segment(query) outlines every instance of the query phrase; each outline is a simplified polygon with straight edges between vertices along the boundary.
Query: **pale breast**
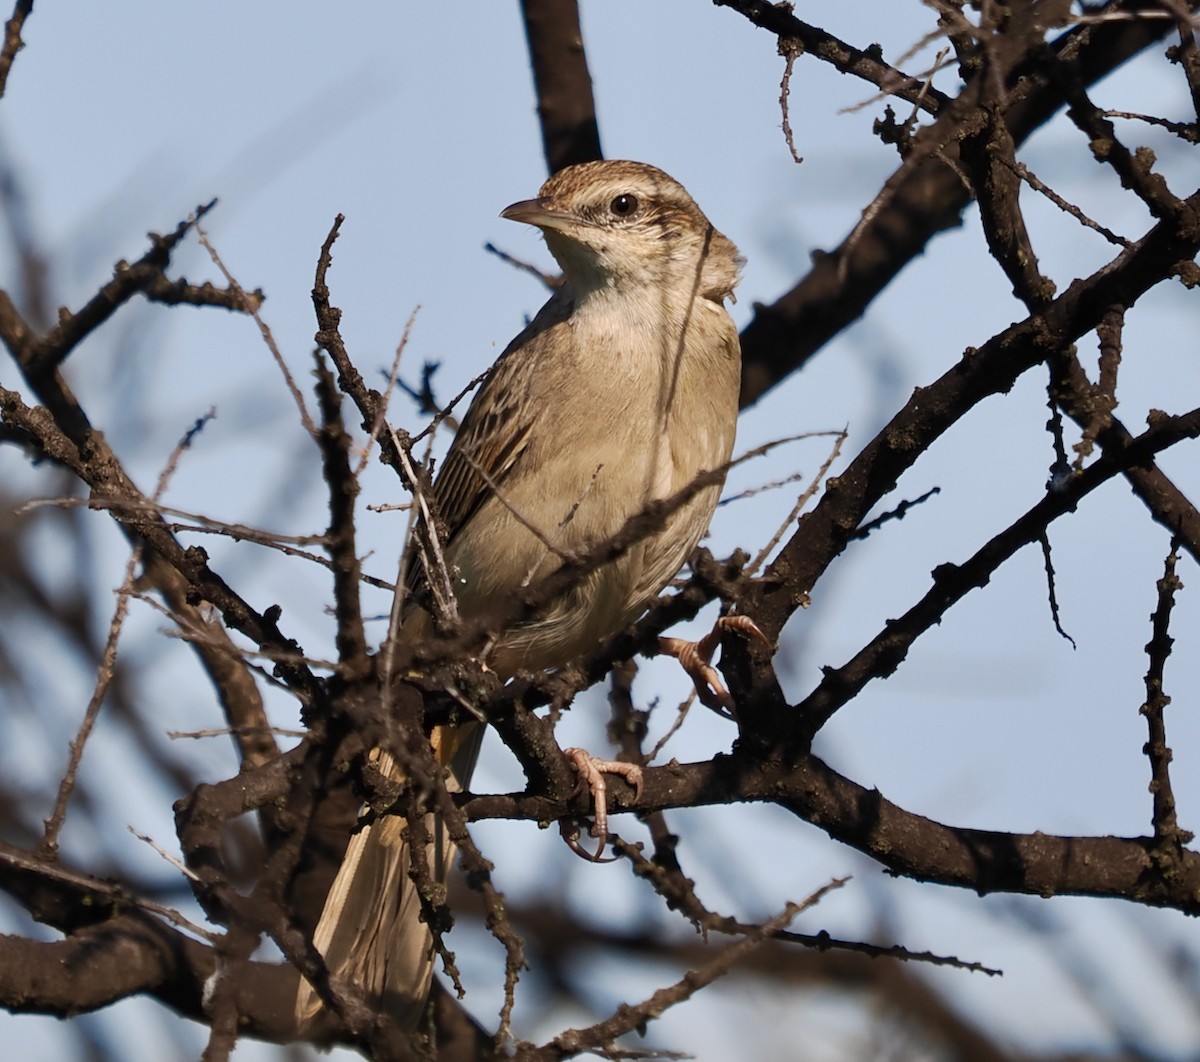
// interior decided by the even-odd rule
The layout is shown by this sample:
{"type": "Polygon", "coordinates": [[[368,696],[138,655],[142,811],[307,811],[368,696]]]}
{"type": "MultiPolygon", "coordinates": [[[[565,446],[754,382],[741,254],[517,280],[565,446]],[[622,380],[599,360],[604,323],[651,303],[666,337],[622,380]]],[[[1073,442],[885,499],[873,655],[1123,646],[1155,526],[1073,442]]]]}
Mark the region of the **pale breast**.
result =
{"type": "MultiPolygon", "coordinates": [[[[458,601],[463,616],[481,615],[503,603],[515,587],[531,584],[559,567],[562,552],[580,553],[608,540],[651,501],[671,497],[702,473],[726,463],[733,445],[739,372],[736,329],[722,308],[703,301],[688,330],[688,342],[662,344],[618,317],[573,314],[570,341],[556,344],[554,363],[524,376],[536,393],[528,396],[538,418],[520,462],[451,543],[447,557],[459,570],[458,601]],[[603,371],[595,371],[595,360],[603,359],[603,371]]],[[[633,620],[681,567],[708,524],[720,490],[718,483],[699,493],[626,554],[588,576],[575,590],[550,605],[540,619],[503,634],[490,662],[500,672],[557,666],[633,620]]]]}

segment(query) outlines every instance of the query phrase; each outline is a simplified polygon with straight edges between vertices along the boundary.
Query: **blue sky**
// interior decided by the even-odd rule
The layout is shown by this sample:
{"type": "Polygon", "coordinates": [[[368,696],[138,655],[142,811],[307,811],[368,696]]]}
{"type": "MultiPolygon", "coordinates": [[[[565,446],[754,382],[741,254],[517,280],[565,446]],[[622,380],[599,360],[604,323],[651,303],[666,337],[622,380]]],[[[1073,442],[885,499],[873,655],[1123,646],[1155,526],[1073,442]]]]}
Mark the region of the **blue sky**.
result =
{"type": "MultiPolygon", "coordinates": [[[[438,393],[447,398],[493,359],[544,299],[538,284],[482,251],[485,242],[548,266],[536,233],[498,218],[505,204],[533,195],[545,175],[522,29],[515,4],[387,5],[142,3],[38,5],[0,107],[0,151],[23,181],[60,301],[75,306],[108,277],[114,260],[143,254],[146,230],[168,231],[199,202],[221,199],[205,229],[241,284],[267,292],[263,313],[299,380],[306,382],[314,329],[310,293],[318,250],[336,214],[346,215],[329,279],[351,354],[365,372],[388,365],[410,315],[418,311],[404,359],[411,380],[425,359],[439,360],[438,393]]],[[[905,807],[952,823],[1022,831],[1139,834],[1149,827],[1141,654],[1167,541],[1126,488],[1114,483],[1052,531],[1063,620],[1077,651],[1052,631],[1040,556],[1026,549],[920,642],[895,678],[872,686],[827,727],[819,750],[840,770],[905,807]]],[[[781,137],[776,42],[732,12],[681,0],[592,0],[582,12],[606,155],[652,161],[678,178],[749,259],[734,314],[739,323],[794,282],[813,251],[840,242],[897,161],[869,132],[881,104],[845,114],[871,87],[804,59],[791,80],[799,167],[781,137]]],[[[806,917],[803,929],[863,934],[882,890],[906,944],[1004,967],[1002,980],[930,970],[955,999],[1020,1044],[1112,1044],[1113,1030],[1061,972],[1053,943],[1067,935],[1149,1025],[1165,1054],[1194,1054],[1200,1035],[1192,1006],[1159,981],[1155,940],[1200,945],[1193,922],[1112,902],[1055,900],[1048,908],[1064,936],[1019,934],[1004,900],[884,879],[877,868],[780,812],[731,808],[678,815],[704,893],[718,909],[759,918],[848,870],[857,880],[806,917]],[[702,853],[727,842],[747,845],[748,873],[724,881],[702,853]]],[[[71,357],[68,378],[142,484],[150,483],[177,436],[211,406],[219,412],[172,483],[170,504],[294,533],[322,527],[320,478],[298,472],[314,455],[253,322],[218,312],[130,306],[71,357]]],[[[1043,380],[1032,374],[947,434],[900,483],[896,499],[940,486],[941,495],[843,557],[790,628],[776,667],[795,698],[924,592],[937,563],[962,560],[1040,497],[1050,458],[1043,380]]],[[[1023,312],[984,249],[974,211],[947,233],[803,372],[742,416],[739,449],[792,433],[849,427],[852,456],[909,395],[1023,312]]],[[[1200,402],[1195,297],[1178,287],[1154,292],[1128,325],[1120,413],[1134,432],[1154,404],[1180,412],[1200,402]]],[[[525,825],[486,825],[479,840],[511,856],[497,870],[502,887],[527,897],[549,868],[573,906],[605,898],[617,915],[645,901],[625,870],[572,864],[553,837],[525,825]]],[[[218,567],[261,604],[279,601],[287,628],[316,656],[332,654],[324,576],[228,541],[204,541],[218,567]]],[[[1073,130],[1053,123],[1021,155],[1054,188],[1130,237],[1146,227],[1073,130]]],[[[148,695],[164,730],[220,725],[215,707],[187,652],[157,635],[162,621],[144,609],[131,620],[126,651],[164,661],[148,695]]],[[[1177,608],[1169,727],[1184,823],[1200,800],[1200,728],[1194,716],[1200,607],[1185,590],[1177,608]]],[[[877,40],[895,57],[933,26],[928,9],[879,1],[805,4],[804,17],[862,45],[877,40]]],[[[718,1007],[694,1003],[665,1019],[658,1040],[707,1060],[726,1058],[732,1032],[763,1004],[735,987],[718,1007]]],[[[1042,264],[1061,285],[1112,257],[1104,242],[1026,194],[1042,264]]],[[[170,796],[131,787],[120,775],[124,739],[101,728],[87,767],[113,779],[113,817],[171,844],[170,796]]],[[[1096,93],[1100,104],[1187,116],[1183,82],[1155,59],[1108,80],[1096,93]]],[[[715,552],[760,545],[794,500],[787,489],[721,509],[710,542],[715,552]]],[[[155,1057],[149,1047],[172,1020],[147,1003],[126,1003],[92,1025],[131,1057],[155,1057]]],[[[829,442],[811,439],[740,471],[732,489],[819,467],[829,442]]],[[[848,1020],[794,997],[770,1012],[782,1031],[819,1025],[837,1058],[848,1020]]],[[[734,732],[717,718],[693,713],[669,753],[690,760],[728,748],[734,732]]],[[[0,1017],[0,1026],[35,1058],[59,1057],[62,1028],[36,1019],[0,1017]]],[[[78,830],[66,838],[80,856],[99,846],[161,877],[164,866],[127,834],[93,838],[78,830]]],[[[383,514],[362,519],[376,572],[391,574],[404,518],[383,514]]],[[[563,739],[603,748],[604,696],[594,690],[568,717],[563,739]]],[[[477,788],[520,786],[516,766],[494,739],[486,745],[477,788]]],[[[685,679],[657,662],[643,668],[638,689],[671,705],[685,694],[685,679]]],[[[225,744],[175,749],[214,778],[236,769],[225,744]]],[[[487,987],[499,959],[482,944],[474,1000],[485,1023],[499,1006],[487,987]]],[[[119,584],[124,545],[104,532],[96,577],[107,588],[119,584]]],[[[1194,452],[1162,463],[1192,497],[1200,495],[1194,452]]],[[[56,689],[66,707],[87,703],[88,675],[63,673],[56,689]]],[[[219,276],[193,241],[174,267],[194,279],[219,276]]],[[[1134,142],[1155,145],[1167,173],[1182,170],[1180,149],[1140,128],[1134,142]]],[[[388,474],[367,476],[368,501],[396,501],[388,474]]],[[[36,488],[36,477],[8,455],[2,469],[36,488]]],[[[638,982],[647,990],[678,975],[651,969],[638,982]]],[[[278,1058],[275,1049],[246,1044],[238,1058],[278,1058]]],[[[293,725],[293,707],[277,699],[276,721],[293,725]]],[[[33,734],[16,734],[11,749],[37,748],[33,734]]],[[[14,754],[12,770],[42,770],[14,754]]]]}

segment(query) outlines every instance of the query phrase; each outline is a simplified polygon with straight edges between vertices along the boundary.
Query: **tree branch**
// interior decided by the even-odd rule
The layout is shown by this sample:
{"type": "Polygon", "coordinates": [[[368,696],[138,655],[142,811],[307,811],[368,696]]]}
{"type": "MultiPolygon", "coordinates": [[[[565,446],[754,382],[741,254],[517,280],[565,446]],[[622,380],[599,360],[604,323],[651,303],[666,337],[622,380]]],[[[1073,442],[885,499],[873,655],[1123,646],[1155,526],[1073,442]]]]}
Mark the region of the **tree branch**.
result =
{"type": "MultiPolygon", "coordinates": [[[[864,214],[864,222],[834,251],[816,256],[813,270],[775,303],[756,306],[754,317],[741,333],[743,361],[742,408],[752,405],[769,390],[794,372],[839,331],[858,318],[901,269],[924,250],[934,235],[957,224],[970,199],[955,168],[960,137],[979,127],[984,116],[978,111],[978,86],[969,84],[951,106],[942,108],[934,122],[919,132],[914,148],[864,214]]],[[[1105,22],[1076,28],[1062,35],[1041,57],[1015,68],[1007,92],[1004,123],[1017,147],[1065,105],[1060,79],[1069,77],[1089,86],[1162,37],[1170,23],[1142,20],[1105,22]]],[[[1127,4],[1111,3],[1104,10],[1124,10],[1127,4]]]]}
{"type": "Polygon", "coordinates": [[[553,174],[565,166],[603,158],[589,71],[581,29],[577,0],[522,0],[521,8],[534,80],[544,151],[549,173],[553,174]]]}

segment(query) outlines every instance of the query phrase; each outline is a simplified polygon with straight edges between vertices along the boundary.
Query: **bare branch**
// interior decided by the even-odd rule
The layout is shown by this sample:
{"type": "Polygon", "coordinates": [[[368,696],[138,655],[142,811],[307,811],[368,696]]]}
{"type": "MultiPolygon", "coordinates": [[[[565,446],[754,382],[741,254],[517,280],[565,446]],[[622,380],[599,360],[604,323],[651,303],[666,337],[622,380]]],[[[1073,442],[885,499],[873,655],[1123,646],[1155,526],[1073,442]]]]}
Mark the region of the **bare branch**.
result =
{"type": "Polygon", "coordinates": [[[16,0],[13,14],[5,24],[3,45],[0,49],[0,99],[4,96],[8,77],[16,55],[24,46],[21,34],[25,20],[32,11],[34,0],[16,0]]]}
{"type": "Polygon", "coordinates": [[[1145,748],[1151,771],[1150,791],[1153,797],[1152,823],[1157,846],[1155,857],[1162,865],[1164,872],[1179,859],[1183,847],[1193,839],[1192,833],[1182,830],[1178,824],[1169,768],[1173,756],[1166,739],[1165,710],[1171,699],[1164,691],[1164,670],[1174,642],[1168,631],[1176,594],[1183,586],[1176,573],[1178,546],[1174,543],[1165,563],[1163,577],[1157,582],[1158,604],[1152,617],[1152,637],[1146,648],[1149,659],[1149,667],[1145,677],[1146,699],[1140,710],[1147,720],[1148,738],[1145,748]]]}
{"type": "Polygon", "coordinates": [[[838,70],[866,80],[889,94],[920,105],[929,113],[935,115],[951,101],[920,79],[908,76],[886,64],[877,46],[860,49],[848,44],[820,28],[804,22],[794,16],[791,7],[768,3],[764,0],[715,0],[717,6],[731,7],[755,24],[773,33],[779,38],[793,40],[794,47],[832,65],[838,70]]]}
{"type": "MultiPolygon", "coordinates": [[[[71,743],[68,764],[61,781],[53,810],[46,822],[43,837],[39,846],[39,855],[52,859],[57,853],[59,836],[66,816],[68,803],[75,788],[77,775],[86,743],[92,731],[114,676],[118,641],[123,626],[142,553],[142,544],[136,541],[128,560],[113,617],[111,621],[93,692],[76,736],[71,743]]],[[[170,455],[158,479],[151,504],[157,504],[165,492],[182,456],[214,413],[200,420],[183,436],[170,455]]]]}
{"type": "Polygon", "coordinates": [[[195,225],[198,239],[226,280],[229,292],[239,309],[253,318],[281,374],[297,408],[302,425],[310,437],[316,437],[317,429],[307,409],[304,399],[276,342],[269,326],[261,314],[262,293],[257,291],[253,296],[247,294],[226,266],[201,225],[195,225]]]}
{"type": "Polygon", "coordinates": [[[797,915],[818,903],[827,893],[842,887],[847,879],[834,879],[798,904],[789,903],[782,912],[722,951],[705,965],[688,973],[673,985],[659,990],[639,1004],[623,1007],[615,1016],[584,1029],[572,1029],[560,1034],[544,1048],[531,1050],[518,1048],[516,1057],[525,1062],[540,1062],[573,1057],[583,1052],[600,1048],[615,1049],[615,1039],[659,1017],[669,1008],[688,999],[698,991],[730,971],[742,957],[791,922],[797,915]]]}
{"type": "Polygon", "coordinates": [[[593,97],[576,0],[522,0],[521,7],[534,79],[544,152],[549,172],[553,173],[567,165],[600,159],[602,153],[593,97]]]}
{"type": "Polygon", "coordinates": [[[151,247],[141,259],[131,265],[122,261],[117,263],[113,279],[75,313],[60,311],[58,325],[36,343],[15,346],[7,334],[2,336],[29,379],[46,377],[59,367],[81,341],[108,320],[117,309],[135,295],[144,292],[165,278],[164,273],[174,250],[194,225],[216,206],[216,199],[198,207],[190,217],[179,223],[173,232],[166,237],[150,232],[151,247]]]}

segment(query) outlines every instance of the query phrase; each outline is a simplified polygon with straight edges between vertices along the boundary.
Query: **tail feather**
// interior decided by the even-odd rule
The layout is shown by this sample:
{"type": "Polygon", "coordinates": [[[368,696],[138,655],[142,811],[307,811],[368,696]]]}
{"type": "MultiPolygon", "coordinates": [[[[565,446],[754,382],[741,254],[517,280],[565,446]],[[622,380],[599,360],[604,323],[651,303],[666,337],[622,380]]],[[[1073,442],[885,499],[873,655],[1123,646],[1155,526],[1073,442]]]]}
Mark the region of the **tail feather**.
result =
{"type": "MultiPolygon", "coordinates": [[[[378,1002],[404,1029],[414,1028],[427,999],[434,968],[432,933],[420,919],[420,902],[408,873],[413,854],[404,837],[405,820],[398,816],[386,816],[353,835],[327,898],[312,941],[333,974],[355,985],[370,1000],[378,1002]]],[[[469,783],[483,735],[483,726],[475,722],[434,730],[433,742],[438,761],[449,768],[448,788],[457,792],[469,783]]],[[[439,816],[429,814],[425,823],[431,841],[425,854],[430,879],[445,882],[456,847],[449,839],[439,816]]],[[[296,1023],[303,1025],[321,1010],[322,1002],[308,980],[301,978],[295,1005],[296,1023]]],[[[403,781],[403,773],[389,754],[379,751],[377,767],[390,780],[403,781]]]]}

